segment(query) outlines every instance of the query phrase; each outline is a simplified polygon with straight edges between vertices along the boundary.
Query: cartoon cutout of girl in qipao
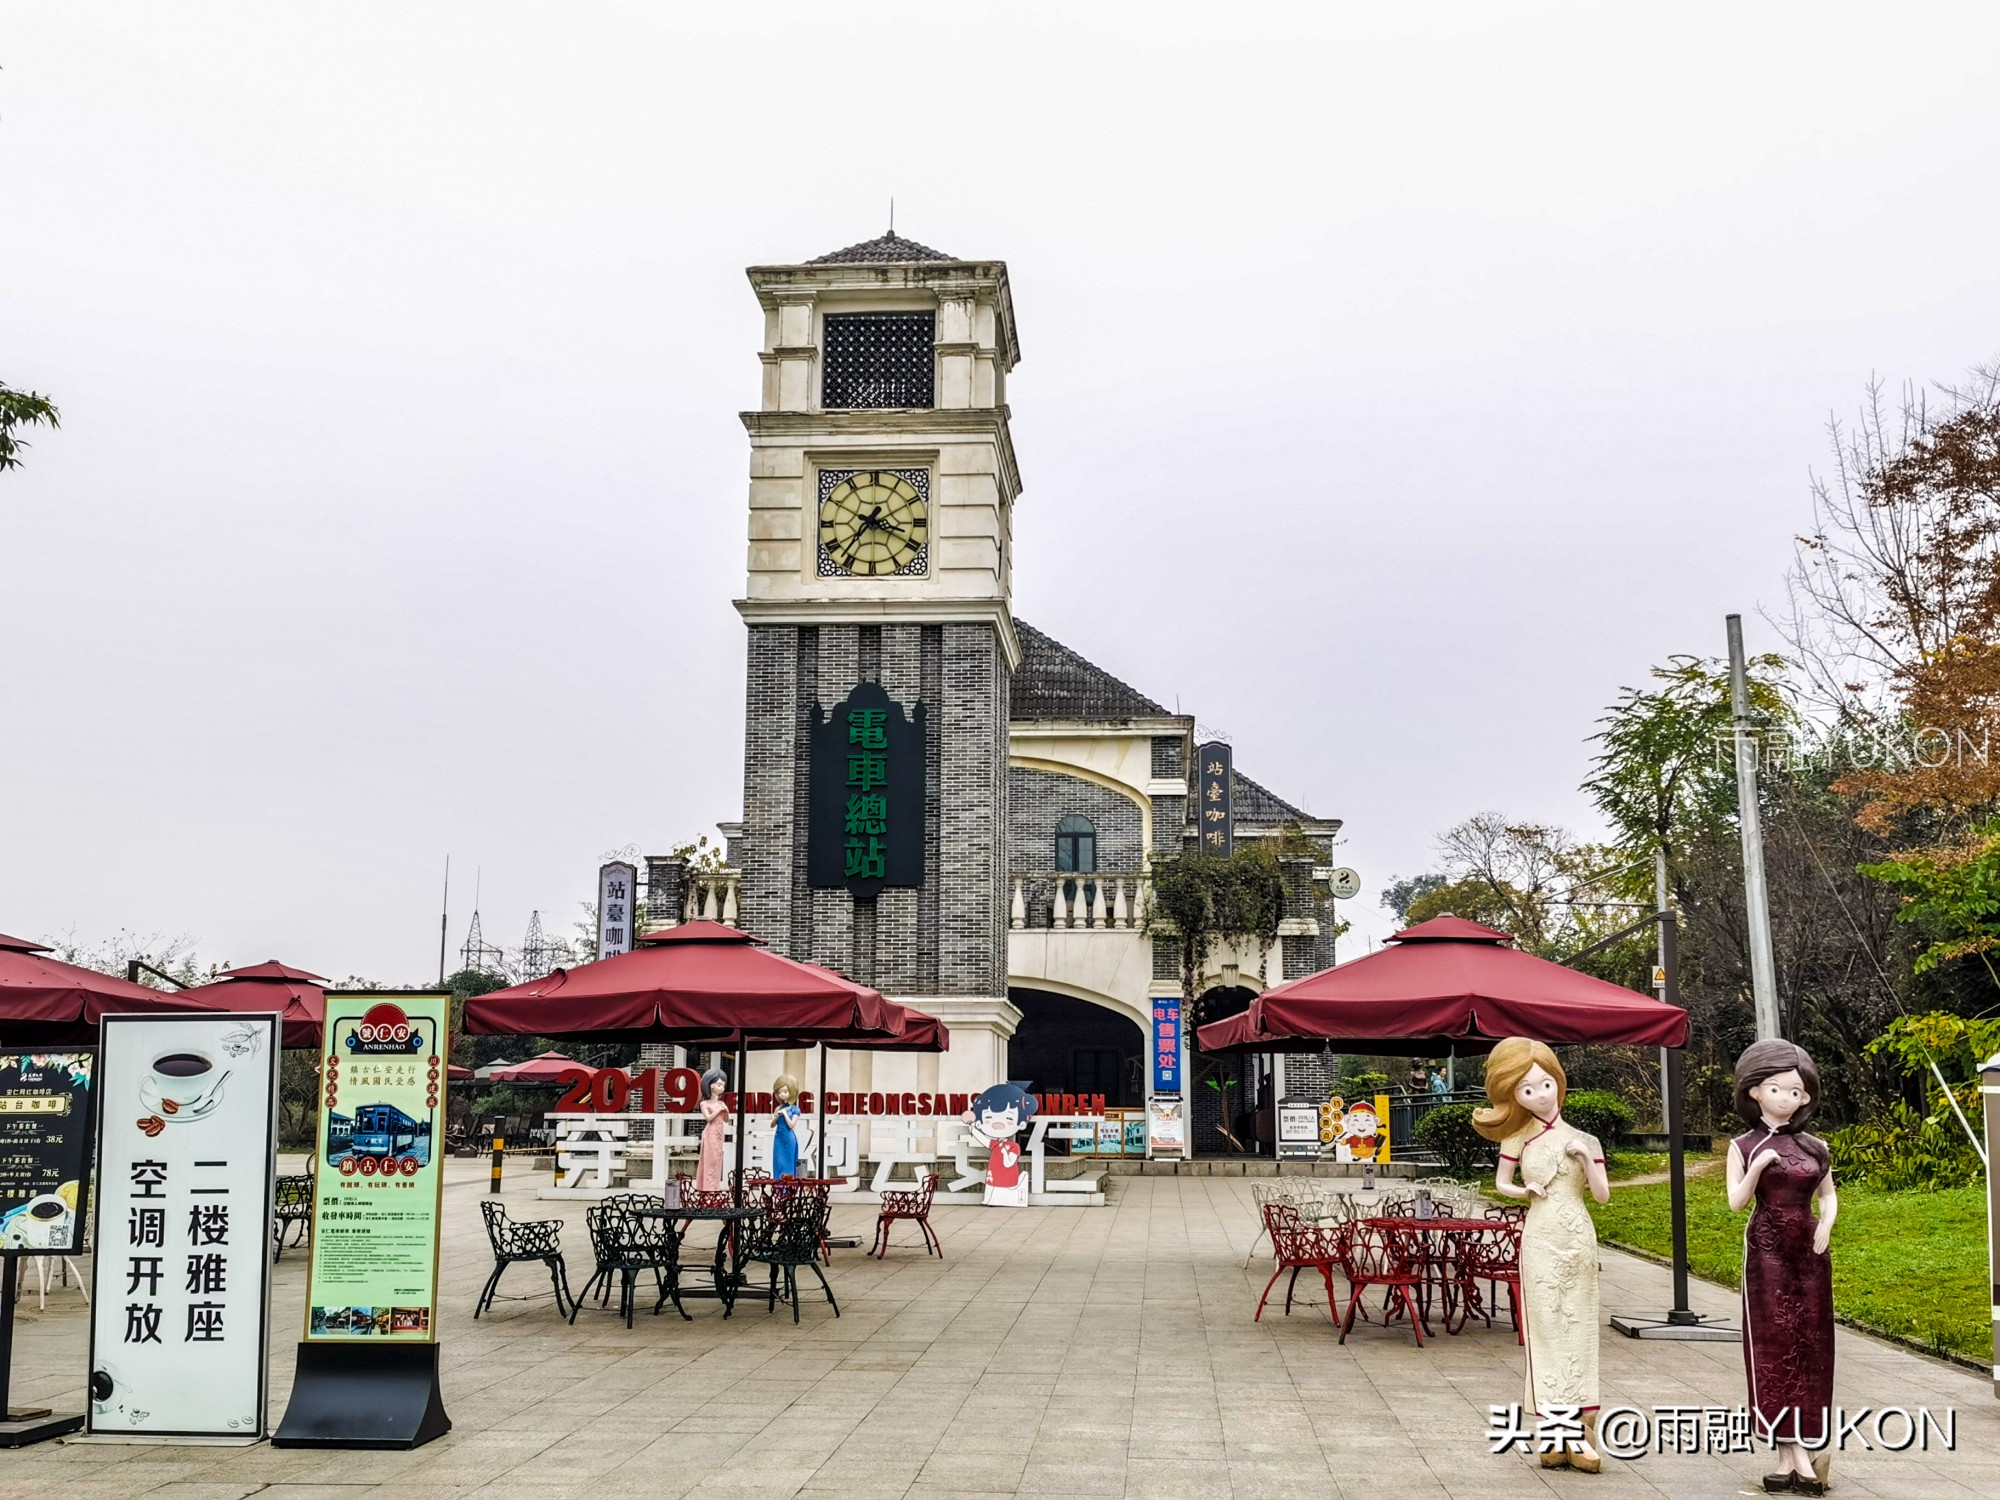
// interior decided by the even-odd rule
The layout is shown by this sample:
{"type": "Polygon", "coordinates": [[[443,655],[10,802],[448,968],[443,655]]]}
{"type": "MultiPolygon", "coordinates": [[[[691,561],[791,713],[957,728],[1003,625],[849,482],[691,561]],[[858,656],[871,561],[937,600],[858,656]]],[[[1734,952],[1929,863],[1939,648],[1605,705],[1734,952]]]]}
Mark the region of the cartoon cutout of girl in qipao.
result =
{"type": "Polygon", "coordinates": [[[982,1202],[990,1206],[1028,1206],[1030,1182],[1021,1165],[1022,1149],[1016,1138],[1020,1129],[1032,1119],[1036,1111],[1036,1100],[1019,1083],[1009,1082],[991,1086],[974,1098],[965,1117],[975,1138],[989,1144],[989,1156],[982,1202]]]}

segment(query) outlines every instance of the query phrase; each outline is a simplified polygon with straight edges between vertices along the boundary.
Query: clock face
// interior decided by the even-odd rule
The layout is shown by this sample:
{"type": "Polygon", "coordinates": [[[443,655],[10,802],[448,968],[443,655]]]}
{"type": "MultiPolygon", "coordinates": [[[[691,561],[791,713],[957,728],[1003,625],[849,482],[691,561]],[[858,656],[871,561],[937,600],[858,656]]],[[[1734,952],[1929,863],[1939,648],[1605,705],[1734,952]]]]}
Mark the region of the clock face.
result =
{"type": "Polygon", "coordinates": [[[928,549],[928,474],[921,470],[861,470],[849,472],[822,472],[819,517],[819,554],[821,575],[877,576],[923,572],[928,549]]]}

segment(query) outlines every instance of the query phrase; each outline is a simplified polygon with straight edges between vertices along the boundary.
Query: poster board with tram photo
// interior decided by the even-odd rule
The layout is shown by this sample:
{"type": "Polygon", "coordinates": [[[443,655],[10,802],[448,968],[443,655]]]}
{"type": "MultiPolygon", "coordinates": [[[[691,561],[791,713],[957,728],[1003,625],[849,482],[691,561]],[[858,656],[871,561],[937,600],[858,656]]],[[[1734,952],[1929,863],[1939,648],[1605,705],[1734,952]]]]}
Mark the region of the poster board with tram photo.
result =
{"type": "Polygon", "coordinates": [[[435,1338],[449,993],[443,992],[369,992],[328,992],[322,1044],[320,1109],[314,1166],[313,1213],[304,1336],[309,1341],[387,1340],[431,1343],[435,1338]]]}

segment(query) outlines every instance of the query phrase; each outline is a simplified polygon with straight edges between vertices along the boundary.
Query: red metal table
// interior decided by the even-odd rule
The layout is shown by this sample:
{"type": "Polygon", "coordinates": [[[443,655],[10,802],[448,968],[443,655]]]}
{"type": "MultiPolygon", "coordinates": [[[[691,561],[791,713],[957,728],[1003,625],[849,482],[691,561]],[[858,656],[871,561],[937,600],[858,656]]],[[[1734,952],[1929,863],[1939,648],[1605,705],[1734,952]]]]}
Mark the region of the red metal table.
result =
{"type": "Polygon", "coordinates": [[[1513,1232],[1506,1219],[1388,1216],[1361,1220],[1363,1224],[1406,1239],[1423,1275],[1420,1300],[1422,1316],[1427,1324],[1433,1292],[1442,1302],[1446,1332],[1457,1333],[1470,1315],[1485,1316],[1466,1250],[1481,1237],[1513,1232]]]}

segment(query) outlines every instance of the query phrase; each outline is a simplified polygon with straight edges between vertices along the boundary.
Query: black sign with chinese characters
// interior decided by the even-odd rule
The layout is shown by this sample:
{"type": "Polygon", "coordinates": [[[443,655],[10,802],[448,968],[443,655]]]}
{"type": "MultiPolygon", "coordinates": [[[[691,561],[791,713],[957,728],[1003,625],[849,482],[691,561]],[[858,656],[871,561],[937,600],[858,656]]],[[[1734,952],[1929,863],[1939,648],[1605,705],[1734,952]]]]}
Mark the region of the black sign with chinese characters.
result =
{"type": "Polygon", "coordinates": [[[88,1200],[88,1176],[91,1159],[90,1106],[95,1058],[88,1052],[0,1053],[0,1252],[77,1253],[83,1245],[83,1218],[78,1208],[88,1200]]]}
{"type": "Polygon", "coordinates": [[[855,896],[872,896],[884,886],[913,887],[923,883],[924,817],[925,707],[918,702],[906,713],[877,683],[862,683],[829,712],[815,706],[811,723],[808,877],[811,887],[845,887],[855,896]]]}
{"type": "Polygon", "coordinates": [[[1226,857],[1233,853],[1233,787],[1231,746],[1218,740],[1197,748],[1196,806],[1194,816],[1203,852],[1226,857]]]}

